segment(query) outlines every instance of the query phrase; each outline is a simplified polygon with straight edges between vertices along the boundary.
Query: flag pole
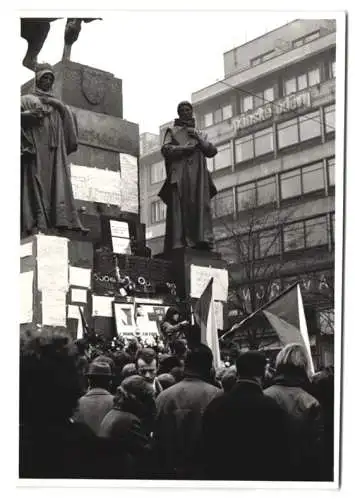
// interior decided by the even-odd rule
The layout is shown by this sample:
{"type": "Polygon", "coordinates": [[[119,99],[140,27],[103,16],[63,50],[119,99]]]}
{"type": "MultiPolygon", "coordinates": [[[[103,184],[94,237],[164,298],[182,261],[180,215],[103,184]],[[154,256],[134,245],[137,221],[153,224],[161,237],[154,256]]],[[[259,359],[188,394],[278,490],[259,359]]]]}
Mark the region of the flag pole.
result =
{"type": "Polygon", "coordinates": [[[246,318],[239,323],[235,325],[234,325],[225,333],[220,337],[220,341],[224,339],[224,338],[238,329],[242,326],[257,314],[267,307],[268,307],[287,293],[299,284],[299,280],[298,280],[282,292],[276,297],[275,297],[257,309],[246,318]]]}

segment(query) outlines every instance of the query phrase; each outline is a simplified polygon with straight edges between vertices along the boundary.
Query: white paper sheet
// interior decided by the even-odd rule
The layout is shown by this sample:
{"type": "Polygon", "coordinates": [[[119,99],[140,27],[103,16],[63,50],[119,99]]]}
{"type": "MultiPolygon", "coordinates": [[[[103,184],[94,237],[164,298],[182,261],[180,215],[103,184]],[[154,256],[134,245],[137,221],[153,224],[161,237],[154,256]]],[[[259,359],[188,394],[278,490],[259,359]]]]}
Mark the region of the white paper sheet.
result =
{"type": "Polygon", "coordinates": [[[217,329],[223,329],[223,303],[219,301],[214,301],[214,306],[216,322],[217,329]]]}
{"type": "Polygon", "coordinates": [[[213,285],[213,299],[225,302],[227,301],[228,291],[228,271],[224,269],[220,269],[211,267],[207,267],[197,266],[192,264],[190,269],[191,285],[191,290],[190,295],[194,298],[200,298],[212,276],[214,278],[213,285]]]}
{"type": "Polygon", "coordinates": [[[42,325],[61,326],[66,326],[66,293],[61,291],[46,290],[42,294],[42,325]]]}
{"type": "Polygon", "coordinates": [[[71,302],[74,302],[87,303],[87,291],[86,289],[72,288],[71,291],[71,302]]]}
{"type": "Polygon", "coordinates": [[[78,286],[82,287],[91,288],[91,269],[84,268],[72,266],[70,266],[69,269],[69,281],[70,285],[74,286],[78,286]]]}
{"type": "Polygon", "coordinates": [[[126,238],[113,237],[112,240],[113,252],[117,254],[126,254],[130,255],[131,253],[130,240],[126,238]]]}
{"type": "Polygon", "coordinates": [[[112,237],[125,238],[129,238],[129,229],[128,222],[122,221],[110,220],[110,224],[111,234],[112,237]]]}
{"type": "Polygon", "coordinates": [[[30,242],[23,244],[20,245],[20,256],[21,258],[34,255],[33,254],[33,243],[31,240],[30,242]]]}
{"type": "Polygon", "coordinates": [[[82,166],[71,164],[71,178],[73,189],[74,198],[87,201],[104,203],[119,206],[121,205],[121,175],[120,171],[114,171],[106,169],[82,166]]]}
{"type": "Polygon", "coordinates": [[[39,235],[37,238],[37,255],[38,277],[38,289],[42,291],[47,290],[59,290],[63,292],[68,290],[68,239],[66,238],[53,236],[39,235]]]}
{"type": "Polygon", "coordinates": [[[24,324],[31,323],[33,319],[33,275],[34,275],[33,271],[29,271],[21,273],[20,278],[20,324],[24,324]]]}
{"type": "Polygon", "coordinates": [[[67,317],[70,319],[77,319],[81,321],[81,317],[78,305],[74,305],[70,304],[69,306],[68,304],[68,310],[67,317]]]}
{"type": "Polygon", "coordinates": [[[94,316],[109,317],[113,317],[112,303],[114,299],[115,298],[111,297],[92,295],[92,315],[94,316]]]}
{"type": "Polygon", "coordinates": [[[121,200],[121,210],[138,214],[139,209],[139,205],[138,200],[139,200],[138,191],[138,167],[137,158],[131,155],[123,153],[120,153],[121,182],[122,187],[121,200]]]}
{"type": "Polygon", "coordinates": [[[114,303],[115,318],[116,328],[117,333],[134,333],[136,328],[134,316],[134,304],[114,303]]]}

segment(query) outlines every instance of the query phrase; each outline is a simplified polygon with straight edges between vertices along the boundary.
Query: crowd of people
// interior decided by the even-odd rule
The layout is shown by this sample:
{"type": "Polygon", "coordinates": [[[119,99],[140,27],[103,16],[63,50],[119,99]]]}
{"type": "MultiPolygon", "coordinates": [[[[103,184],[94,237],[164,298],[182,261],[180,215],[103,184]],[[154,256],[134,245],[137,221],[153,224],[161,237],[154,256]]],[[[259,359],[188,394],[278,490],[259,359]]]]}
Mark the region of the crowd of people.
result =
{"type": "MultiPolygon", "coordinates": [[[[330,368],[311,376],[307,355],[302,346],[297,344],[286,345],[278,354],[274,367],[268,366],[266,356],[260,351],[242,352],[231,366],[213,370],[213,356],[210,348],[196,341],[188,345],[183,339],[171,337],[165,352],[143,347],[136,340],[112,350],[90,345],[87,339],[72,341],[66,336],[46,336],[29,332],[21,339],[20,360],[20,478],[233,480],[272,481],[333,481],[333,372],[330,368]]],[[[189,326],[190,338],[199,339],[199,327],[189,326]]]]}

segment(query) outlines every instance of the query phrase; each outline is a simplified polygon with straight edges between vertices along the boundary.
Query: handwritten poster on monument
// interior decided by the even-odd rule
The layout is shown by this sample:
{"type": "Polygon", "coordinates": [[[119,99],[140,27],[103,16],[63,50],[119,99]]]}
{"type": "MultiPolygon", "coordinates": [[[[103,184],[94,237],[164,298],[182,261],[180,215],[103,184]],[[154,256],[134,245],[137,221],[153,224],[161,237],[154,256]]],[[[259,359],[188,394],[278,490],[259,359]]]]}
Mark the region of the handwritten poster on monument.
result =
{"type": "Polygon", "coordinates": [[[53,236],[39,235],[37,239],[37,254],[38,276],[38,289],[42,291],[45,290],[59,290],[64,292],[68,290],[68,238],[53,236]]]}
{"type": "Polygon", "coordinates": [[[73,189],[74,198],[85,201],[95,202],[118,206],[121,206],[121,174],[119,170],[115,171],[104,169],[71,164],[71,178],[73,189]]]}
{"type": "Polygon", "coordinates": [[[138,161],[136,157],[125,153],[120,153],[121,180],[123,189],[122,188],[122,193],[121,208],[122,210],[134,213],[138,213],[138,202],[139,198],[138,191],[138,161]]]}
{"type": "Polygon", "coordinates": [[[46,290],[46,292],[42,294],[42,325],[59,326],[66,326],[66,293],[62,291],[52,290],[46,290]]]}
{"type": "Polygon", "coordinates": [[[227,301],[228,291],[228,271],[224,269],[214,268],[213,267],[197,266],[192,264],[190,270],[191,291],[190,294],[192,298],[200,298],[206,287],[211,277],[213,277],[213,296],[214,300],[225,302],[227,301]]]}
{"type": "Polygon", "coordinates": [[[31,323],[33,319],[33,275],[34,275],[33,271],[29,271],[21,273],[20,278],[20,324],[24,324],[31,323]]]}

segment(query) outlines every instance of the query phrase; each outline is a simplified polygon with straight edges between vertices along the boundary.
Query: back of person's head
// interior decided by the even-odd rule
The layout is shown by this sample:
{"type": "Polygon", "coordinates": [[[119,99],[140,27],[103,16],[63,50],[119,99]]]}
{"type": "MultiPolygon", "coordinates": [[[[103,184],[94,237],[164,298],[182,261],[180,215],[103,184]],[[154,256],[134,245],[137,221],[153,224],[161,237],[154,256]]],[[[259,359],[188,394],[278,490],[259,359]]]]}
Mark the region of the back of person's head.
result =
{"type": "Polygon", "coordinates": [[[174,343],[174,348],[175,356],[177,356],[179,358],[185,358],[187,353],[187,348],[186,344],[183,340],[179,339],[176,339],[174,343]]]}
{"type": "Polygon", "coordinates": [[[203,344],[199,344],[192,347],[188,352],[186,357],[185,366],[185,370],[186,374],[191,373],[199,375],[205,377],[209,378],[211,372],[213,361],[213,355],[211,349],[207,346],[203,344]]]}
{"type": "Polygon", "coordinates": [[[114,407],[118,409],[132,413],[139,418],[145,418],[152,417],[155,412],[155,404],[154,391],[151,385],[144,378],[139,375],[133,375],[123,380],[121,384],[117,389],[114,399],[114,407]]]}
{"type": "Polygon", "coordinates": [[[121,381],[122,381],[126,378],[137,374],[137,370],[136,365],[135,363],[128,363],[122,368],[121,375],[121,381]]]}
{"type": "Polygon", "coordinates": [[[76,367],[75,349],[71,350],[71,342],[68,337],[61,335],[50,335],[40,332],[30,332],[21,342],[20,361],[20,422],[45,428],[49,426],[54,422],[60,422],[65,423],[73,413],[81,393],[80,379],[76,367]]]}
{"type": "Polygon", "coordinates": [[[308,355],[306,350],[304,346],[300,344],[296,343],[292,343],[285,346],[278,354],[276,360],[276,372],[279,376],[281,374],[285,375],[296,376],[309,379],[311,376],[311,367],[308,355]]]}
{"type": "Polygon", "coordinates": [[[106,355],[100,355],[93,359],[95,360],[92,361],[99,362],[103,362],[109,364],[110,367],[112,371],[114,370],[115,364],[114,360],[110,357],[106,355]]]}
{"type": "Polygon", "coordinates": [[[89,386],[92,388],[98,388],[109,389],[112,383],[113,373],[110,364],[103,361],[98,361],[96,357],[90,364],[88,370],[87,375],[89,382],[89,386]]]}
{"type": "Polygon", "coordinates": [[[158,365],[158,356],[154,349],[150,348],[142,348],[137,351],[136,356],[136,365],[139,359],[142,359],[145,363],[150,364],[155,359],[158,365]]]}
{"type": "Polygon", "coordinates": [[[265,373],[266,362],[266,358],[264,354],[258,351],[251,350],[241,354],[238,358],[236,362],[237,373],[239,378],[262,378],[265,373]]]}
{"type": "Polygon", "coordinates": [[[171,369],[170,373],[174,378],[176,383],[181,381],[184,377],[184,369],[181,367],[175,366],[175,367],[171,369]]]}
{"type": "Polygon", "coordinates": [[[175,356],[171,356],[169,355],[165,357],[160,361],[159,370],[159,374],[168,373],[170,373],[173,368],[182,366],[180,360],[175,356]]]}
{"type": "Polygon", "coordinates": [[[231,391],[235,384],[237,380],[237,376],[236,369],[232,367],[227,370],[226,370],[221,379],[221,384],[223,389],[226,393],[231,391]]]}
{"type": "Polygon", "coordinates": [[[131,355],[135,355],[137,352],[139,348],[139,343],[137,339],[136,338],[132,338],[129,342],[127,347],[125,351],[131,355]]]}
{"type": "Polygon", "coordinates": [[[164,390],[170,387],[176,383],[176,381],[173,375],[169,373],[161,373],[157,378],[163,389],[164,390]]]}

